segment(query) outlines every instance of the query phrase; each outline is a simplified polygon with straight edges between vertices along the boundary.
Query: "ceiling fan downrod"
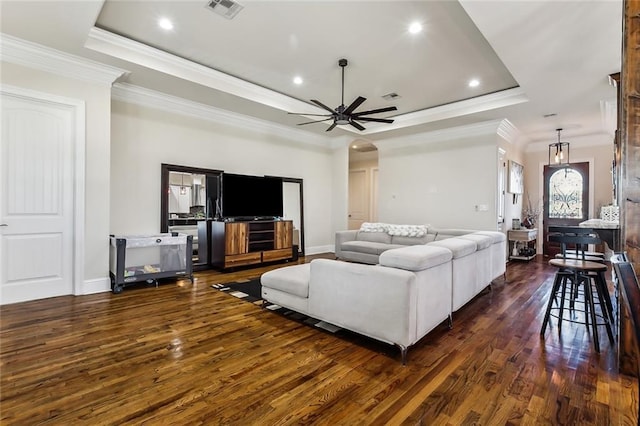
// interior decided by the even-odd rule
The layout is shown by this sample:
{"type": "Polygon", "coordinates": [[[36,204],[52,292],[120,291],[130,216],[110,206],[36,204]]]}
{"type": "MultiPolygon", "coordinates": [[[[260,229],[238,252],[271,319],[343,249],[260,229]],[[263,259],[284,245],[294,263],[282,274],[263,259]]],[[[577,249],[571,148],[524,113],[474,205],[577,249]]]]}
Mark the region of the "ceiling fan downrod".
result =
{"type": "Polygon", "coordinates": [[[349,62],[345,59],[341,59],[338,61],[338,65],[342,68],[342,82],[341,105],[343,111],[344,109],[344,78],[345,68],[349,62]]]}

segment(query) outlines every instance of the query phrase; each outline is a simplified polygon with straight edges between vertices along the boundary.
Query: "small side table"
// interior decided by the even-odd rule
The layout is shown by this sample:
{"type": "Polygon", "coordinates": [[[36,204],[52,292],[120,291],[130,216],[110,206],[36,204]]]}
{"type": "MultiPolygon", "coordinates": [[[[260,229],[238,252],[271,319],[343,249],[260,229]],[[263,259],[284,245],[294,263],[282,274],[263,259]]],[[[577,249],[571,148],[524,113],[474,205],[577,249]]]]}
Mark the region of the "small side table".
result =
{"type": "Polygon", "coordinates": [[[521,260],[528,261],[532,259],[536,256],[536,243],[538,232],[537,228],[531,228],[533,229],[510,230],[508,231],[509,251],[509,260],[521,260]]]}

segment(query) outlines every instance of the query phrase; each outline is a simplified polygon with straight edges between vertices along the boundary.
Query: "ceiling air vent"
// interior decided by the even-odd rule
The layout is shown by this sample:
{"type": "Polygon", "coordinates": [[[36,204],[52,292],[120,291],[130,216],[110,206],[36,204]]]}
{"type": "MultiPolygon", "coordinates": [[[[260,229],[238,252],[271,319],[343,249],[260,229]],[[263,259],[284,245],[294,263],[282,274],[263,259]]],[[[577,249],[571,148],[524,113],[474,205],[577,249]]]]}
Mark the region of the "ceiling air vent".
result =
{"type": "Polygon", "coordinates": [[[237,2],[232,0],[211,0],[207,2],[207,7],[216,13],[228,19],[233,19],[243,8],[243,6],[237,2]]]}
{"type": "Polygon", "coordinates": [[[383,99],[387,100],[391,100],[400,98],[401,96],[394,92],[387,94],[382,96],[383,99]]]}

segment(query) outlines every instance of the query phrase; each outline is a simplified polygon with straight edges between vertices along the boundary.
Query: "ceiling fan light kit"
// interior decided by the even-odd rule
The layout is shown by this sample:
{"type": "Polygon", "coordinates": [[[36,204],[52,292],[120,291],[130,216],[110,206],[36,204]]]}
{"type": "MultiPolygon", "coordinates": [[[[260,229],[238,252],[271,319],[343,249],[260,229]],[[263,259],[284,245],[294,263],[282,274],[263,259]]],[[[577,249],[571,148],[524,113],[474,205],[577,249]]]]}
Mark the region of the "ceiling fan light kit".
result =
{"type": "Polygon", "coordinates": [[[333,110],[318,100],[313,99],[310,101],[328,112],[328,114],[318,114],[290,113],[288,114],[299,115],[327,117],[323,119],[300,123],[297,125],[303,125],[333,120],[333,122],[326,131],[331,131],[338,125],[350,125],[361,131],[365,130],[365,127],[361,125],[358,121],[369,122],[393,123],[394,119],[387,119],[368,117],[363,116],[398,110],[394,106],[359,112],[354,111],[367,99],[361,96],[357,97],[348,107],[345,107],[344,100],[344,70],[348,63],[347,59],[339,59],[338,64],[342,69],[342,81],[341,104],[333,110]]]}

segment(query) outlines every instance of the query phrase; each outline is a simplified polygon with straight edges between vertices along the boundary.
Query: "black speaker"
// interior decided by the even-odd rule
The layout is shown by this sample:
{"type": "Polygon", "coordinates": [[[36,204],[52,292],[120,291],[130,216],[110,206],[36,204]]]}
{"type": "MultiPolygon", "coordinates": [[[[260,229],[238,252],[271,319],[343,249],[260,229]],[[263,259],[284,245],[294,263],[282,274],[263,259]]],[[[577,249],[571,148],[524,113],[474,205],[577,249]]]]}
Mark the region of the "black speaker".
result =
{"type": "Polygon", "coordinates": [[[298,261],[299,257],[299,250],[298,245],[293,245],[292,250],[292,260],[294,261],[298,261]]]}

